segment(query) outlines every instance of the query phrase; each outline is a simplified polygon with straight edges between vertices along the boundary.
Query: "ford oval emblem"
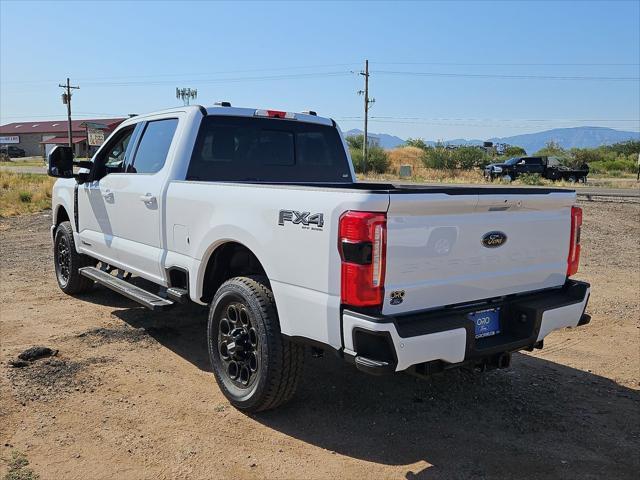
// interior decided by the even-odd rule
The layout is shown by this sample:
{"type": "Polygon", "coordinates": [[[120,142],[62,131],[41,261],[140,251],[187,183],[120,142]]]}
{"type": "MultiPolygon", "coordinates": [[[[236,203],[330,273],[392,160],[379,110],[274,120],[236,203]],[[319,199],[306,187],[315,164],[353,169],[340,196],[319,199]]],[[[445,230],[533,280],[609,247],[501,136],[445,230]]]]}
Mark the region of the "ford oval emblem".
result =
{"type": "Polygon", "coordinates": [[[484,247],[491,248],[496,248],[501,246],[505,244],[507,240],[507,237],[505,233],[498,231],[493,231],[485,234],[482,238],[482,243],[484,247]]]}

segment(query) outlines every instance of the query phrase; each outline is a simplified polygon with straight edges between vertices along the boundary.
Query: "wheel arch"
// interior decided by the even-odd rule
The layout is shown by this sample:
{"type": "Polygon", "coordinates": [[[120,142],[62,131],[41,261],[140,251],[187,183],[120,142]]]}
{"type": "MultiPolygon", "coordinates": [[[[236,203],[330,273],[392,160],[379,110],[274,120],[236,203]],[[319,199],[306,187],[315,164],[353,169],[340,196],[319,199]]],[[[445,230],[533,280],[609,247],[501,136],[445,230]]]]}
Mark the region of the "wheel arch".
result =
{"type": "Polygon", "coordinates": [[[60,204],[56,208],[54,212],[53,221],[54,226],[56,226],[56,227],[61,223],[65,221],[70,221],[70,217],[64,205],[60,204]]]}
{"type": "Polygon", "coordinates": [[[268,275],[264,265],[253,250],[239,241],[229,239],[220,242],[210,248],[208,253],[203,259],[201,270],[202,274],[198,276],[198,283],[199,300],[204,303],[209,303],[222,283],[230,278],[238,276],[257,275],[264,275],[268,280],[268,275]]]}

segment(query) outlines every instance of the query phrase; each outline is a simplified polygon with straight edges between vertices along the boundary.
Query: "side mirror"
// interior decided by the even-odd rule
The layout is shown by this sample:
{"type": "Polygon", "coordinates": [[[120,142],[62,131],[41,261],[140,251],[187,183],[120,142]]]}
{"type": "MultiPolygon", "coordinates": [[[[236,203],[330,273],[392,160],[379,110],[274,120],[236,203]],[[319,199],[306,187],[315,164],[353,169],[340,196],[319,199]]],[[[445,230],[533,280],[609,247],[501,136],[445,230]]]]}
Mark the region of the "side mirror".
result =
{"type": "Polygon", "coordinates": [[[52,177],[65,178],[73,178],[73,149],[68,146],[55,146],[48,156],[48,175],[52,177]]]}

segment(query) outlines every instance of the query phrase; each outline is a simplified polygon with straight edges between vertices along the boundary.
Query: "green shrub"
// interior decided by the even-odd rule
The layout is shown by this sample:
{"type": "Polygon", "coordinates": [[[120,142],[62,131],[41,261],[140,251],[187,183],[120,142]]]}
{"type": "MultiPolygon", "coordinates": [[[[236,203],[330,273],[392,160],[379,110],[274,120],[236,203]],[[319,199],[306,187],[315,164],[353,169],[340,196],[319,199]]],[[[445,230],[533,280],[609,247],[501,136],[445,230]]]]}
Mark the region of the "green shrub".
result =
{"type": "Polygon", "coordinates": [[[463,146],[458,148],[448,149],[443,147],[427,148],[423,160],[425,166],[429,168],[452,170],[456,169],[467,170],[483,166],[491,162],[491,158],[482,149],[472,146],[463,146]]]}
{"type": "Polygon", "coordinates": [[[468,170],[477,167],[483,166],[490,161],[484,163],[484,159],[489,159],[484,150],[473,146],[463,146],[452,151],[452,155],[457,168],[468,170]]]}
{"type": "Polygon", "coordinates": [[[29,468],[28,469],[29,461],[25,454],[15,450],[11,452],[11,457],[8,462],[8,470],[4,477],[4,480],[39,480],[39,475],[29,468]]]}
{"type": "Polygon", "coordinates": [[[509,159],[507,158],[526,156],[527,154],[524,148],[517,146],[508,145],[505,149],[502,155],[506,158],[509,159]]]}
{"type": "Polygon", "coordinates": [[[405,142],[404,146],[409,146],[419,148],[423,150],[425,150],[429,148],[428,144],[426,143],[424,139],[420,138],[408,138],[405,142]]]}
{"type": "Polygon", "coordinates": [[[384,173],[388,170],[389,164],[387,153],[381,147],[373,146],[368,147],[368,158],[367,165],[364,164],[363,152],[362,149],[350,149],[350,152],[354,168],[357,173],[373,172],[378,173],[384,173]]]}
{"type": "Polygon", "coordinates": [[[23,192],[19,192],[19,198],[21,202],[26,203],[30,203],[32,199],[32,194],[29,192],[21,191],[23,192]]]}
{"type": "Polygon", "coordinates": [[[429,168],[451,170],[455,169],[456,165],[450,150],[440,147],[433,148],[430,148],[425,151],[425,155],[423,159],[424,165],[429,168]]]}
{"type": "Polygon", "coordinates": [[[543,182],[541,177],[540,174],[534,173],[526,173],[517,177],[517,178],[522,184],[529,185],[543,185],[543,182]]]}

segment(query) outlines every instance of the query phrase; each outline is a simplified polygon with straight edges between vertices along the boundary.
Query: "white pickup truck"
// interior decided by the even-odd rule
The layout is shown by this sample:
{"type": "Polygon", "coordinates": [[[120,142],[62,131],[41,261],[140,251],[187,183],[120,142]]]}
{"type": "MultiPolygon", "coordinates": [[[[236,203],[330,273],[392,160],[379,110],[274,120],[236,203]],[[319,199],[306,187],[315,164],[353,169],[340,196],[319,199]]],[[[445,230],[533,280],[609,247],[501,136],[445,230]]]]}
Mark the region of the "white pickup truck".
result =
{"type": "Polygon", "coordinates": [[[575,204],[575,191],[559,189],[470,186],[405,186],[357,182],[341,132],[334,121],[315,114],[236,108],[224,103],[217,107],[188,106],[130,118],[122,123],[89,162],[74,162],[69,147],[57,147],[49,156],[49,175],[60,177],[53,189],[53,237],[56,277],[61,289],[70,295],[86,292],[97,282],[154,310],[187,301],[209,306],[207,337],[212,368],[222,392],[239,410],[258,411],[276,407],[292,397],[301,374],[305,345],[336,353],[366,373],[408,372],[421,376],[456,367],[508,367],[511,352],[542,348],[544,339],[552,330],[586,324],[590,318],[585,312],[591,286],[570,278],[578,269],[582,212],[575,204]]]}

